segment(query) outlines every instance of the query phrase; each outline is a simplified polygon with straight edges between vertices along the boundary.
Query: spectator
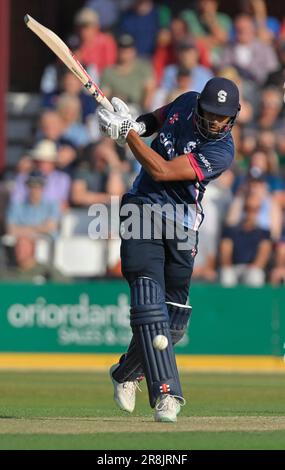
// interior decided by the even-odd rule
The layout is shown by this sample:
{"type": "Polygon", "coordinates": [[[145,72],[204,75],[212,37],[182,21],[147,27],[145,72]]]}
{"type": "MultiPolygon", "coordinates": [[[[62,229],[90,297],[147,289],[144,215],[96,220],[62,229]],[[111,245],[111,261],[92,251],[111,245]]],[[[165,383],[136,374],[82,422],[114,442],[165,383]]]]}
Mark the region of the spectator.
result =
{"type": "Polygon", "coordinates": [[[8,235],[14,236],[15,238],[24,237],[36,237],[44,235],[48,235],[52,237],[56,236],[60,215],[59,205],[55,202],[47,201],[44,199],[43,192],[46,181],[45,177],[40,171],[35,171],[30,173],[26,181],[27,193],[27,198],[22,202],[12,202],[8,211],[8,235]]]}
{"type": "Polygon", "coordinates": [[[245,182],[240,188],[231,205],[227,217],[227,225],[234,226],[241,222],[243,218],[243,208],[248,197],[253,196],[259,199],[260,205],[259,211],[257,217],[257,221],[260,227],[261,228],[269,231],[273,240],[279,240],[282,227],[282,214],[279,202],[269,193],[269,189],[266,180],[266,174],[257,173],[253,171],[245,182]]]}
{"type": "Polygon", "coordinates": [[[189,31],[187,22],[182,17],[176,17],[171,22],[170,29],[161,29],[158,33],[157,42],[153,60],[154,67],[157,83],[160,84],[165,67],[177,62],[177,58],[176,53],[178,44],[184,41],[191,40],[195,43],[199,53],[199,63],[208,68],[210,67],[210,57],[208,49],[204,43],[200,40],[195,38],[189,31]]]}
{"type": "Polygon", "coordinates": [[[281,93],[275,88],[267,88],[262,92],[261,101],[261,106],[259,111],[259,115],[256,128],[261,131],[262,130],[278,130],[282,127],[284,127],[284,125],[280,115],[282,108],[283,102],[281,93]]]}
{"type": "Polygon", "coordinates": [[[87,146],[90,142],[90,136],[86,127],[82,124],[81,119],[82,119],[81,112],[81,104],[79,98],[65,94],[59,98],[57,105],[57,110],[62,120],[64,125],[64,129],[63,138],[69,141],[74,146],[78,148],[87,146]]]}
{"type": "MultiPolygon", "coordinates": [[[[257,148],[250,158],[249,169],[249,174],[254,178],[258,178],[262,176],[266,183],[270,193],[276,195],[276,193],[282,192],[285,188],[284,183],[278,175],[278,164],[277,155],[272,151],[259,149],[257,148]]],[[[246,175],[242,175],[244,176],[237,177],[235,183],[235,191],[246,181],[246,175]]]]}
{"type": "Polygon", "coordinates": [[[22,236],[17,239],[14,249],[14,253],[16,265],[15,267],[10,267],[7,269],[1,270],[1,279],[7,281],[32,282],[36,284],[41,284],[49,281],[52,282],[66,282],[69,280],[53,267],[38,263],[35,257],[36,242],[34,238],[22,236]]]}
{"type": "Polygon", "coordinates": [[[90,148],[91,153],[89,161],[81,167],[75,175],[72,187],[72,203],[77,206],[89,207],[90,205],[99,203],[104,204],[109,204],[111,199],[111,195],[116,196],[121,196],[125,189],[123,181],[122,168],[121,163],[117,154],[114,149],[113,143],[107,140],[103,140],[90,148]]]}
{"type": "Polygon", "coordinates": [[[85,123],[89,116],[94,114],[97,106],[96,101],[85,89],[82,84],[74,74],[68,70],[66,70],[61,79],[61,88],[60,92],[46,93],[43,94],[43,108],[55,109],[59,98],[61,93],[72,97],[74,96],[80,99],[81,105],[82,115],[82,119],[84,123],[85,123]]]}
{"type": "Polygon", "coordinates": [[[218,12],[219,4],[219,0],[198,0],[196,10],[184,10],[181,15],[185,20],[188,23],[189,31],[197,38],[203,39],[203,41],[207,47],[211,52],[213,65],[217,63],[222,47],[227,43],[232,26],[231,20],[229,16],[223,13],[218,12]]]}
{"type": "Polygon", "coordinates": [[[279,91],[275,88],[269,88],[262,91],[260,105],[257,118],[255,119],[244,128],[242,139],[242,151],[249,156],[254,150],[257,144],[265,150],[276,150],[278,136],[284,132],[284,123],[281,117],[281,111],[283,103],[283,98],[279,91]]]}
{"type": "Polygon", "coordinates": [[[120,10],[119,2],[116,0],[88,0],[86,3],[86,7],[93,10],[97,13],[102,30],[109,30],[113,28],[116,24],[118,22],[120,10]]]}
{"type": "Polygon", "coordinates": [[[111,35],[100,31],[100,25],[98,16],[94,10],[88,8],[84,8],[79,11],[75,18],[75,23],[80,41],[80,45],[76,53],[80,61],[86,66],[95,68],[97,77],[98,79],[106,67],[110,66],[115,63],[117,53],[115,41],[111,35]]]}
{"type": "Polygon", "coordinates": [[[135,105],[139,108],[148,110],[150,107],[155,85],[151,64],[147,60],[138,58],[134,40],[130,35],[121,35],[118,40],[118,60],[116,65],[106,69],[102,77],[101,88],[107,97],[116,96],[127,102],[135,105]]]}
{"type": "Polygon", "coordinates": [[[181,42],[177,44],[177,65],[169,65],[165,70],[163,78],[161,84],[161,88],[170,91],[177,86],[176,78],[178,69],[181,67],[185,68],[189,70],[189,79],[191,75],[192,82],[192,86],[191,90],[194,91],[201,92],[205,85],[213,76],[212,72],[208,69],[198,64],[198,52],[196,47],[195,42],[188,39],[181,42]]]}
{"type": "Polygon", "coordinates": [[[120,34],[126,34],[131,35],[134,39],[136,48],[139,56],[149,57],[154,53],[157,35],[161,25],[160,20],[160,12],[159,7],[155,6],[153,0],[135,0],[133,8],[123,14],[120,24],[119,31],[120,29],[120,34]]]}
{"type": "Polygon", "coordinates": [[[278,38],[280,30],[280,22],[274,17],[269,17],[265,0],[239,0],[239,10],[240,14],[245,14],[251,16],[255,24],[257,32],[257,37],[262,41],[266,43],[272,43],[274,39],[278,38]]]}
{"type": "Polygon", "coordinates": [[[278,60],[275,52],[272,46],[264,43],[257,38],[257,33],[252,18],[247,15],[239,15],[235,21],[235,30],[236,38],[234,42],[225,47],[220,63],[221,66],[232,65],[238,69],[243,78],[250,79],[261,85],[265,82],[269,74],[278,68],[278,60]]]}
{"type": "Polygon", "coordinates": [[[234,286],[240,282],[255,287],[261,287],[265,281],[265,270],[269,262],[271,251],[270,233],[266,230],[259,228],[257,223],[257,219],[260,208],[260,201],[256,196],[251,195],[246,198],[244,209],[244,219],[240,224],[234,227],[226,227],[222,237],[220,254],[221,260],[221,282],[223,286],[228,287],[234,286]]]}
{"type": "Polygon", "coordinates": [[[276,48],[278,57],[279,65],[279,67],[274,71],[270,73],[265,84],[265,87],[277,88],[282,94],[284,93],[285,71],[285,37],[284,39],[280,39],[280,40],[277,44],[276,48]]]}
{"type": "Polygon", "coordinates": [[[189,75],[189,70],[186,68],[180,67],[177,71],[177,76],[176,81],[177,83],[177,87],[170,92],[166,99],[164,104],[170,103],[170,102],[174,101],[177,97],[186,92],[187,92],[192,89],[192,80],[191,71],[189,75]]]}
{"type": "MultiPolygon", "coordinates": [[[[56,145],[52,142],[44,139],[43,141],[39,142],[31,153],[34,161],[35,169],[39,170],[46,177],[46,183],[44,189],[43,196],[44,202],[53,202],[59,204],[62,210],[68,206],[71,180],[68,175],[56,169],[57,155],[56,145]]],[[[12,193],[12,202],[24,202],[27,196],[27,189],[26,184],[28,173],[20,173],[16,178],[14,189],[12,193]]]]}
{"type": "Polygon", "coordinates": [[[64,122],[63,120],[57,111],[50,110],[43,112],[40,119],[39,128],[36,136],[38,141],[45,140],[53,141],[56,145],[58,154],[57,157],[57,166],[68,173],[72,171],[72,169],[76,162],[77,156],[77,149],[71,142],[68,138],[64,137],[64,122]]]}
{"type": "Polygon", "coordinates": [[[229,170],[224,173],[208,187],[207,193],[205,195],[203,206],[205,217],[208,223],[202,224],[199,235],[199,240],[198,253],[196,257],[193,275],[195,280],[213,282],[217,280],[217,253],[224,219],[232,199],[231,186],[232,185],[234,176],[232,171],[229,170]]]}

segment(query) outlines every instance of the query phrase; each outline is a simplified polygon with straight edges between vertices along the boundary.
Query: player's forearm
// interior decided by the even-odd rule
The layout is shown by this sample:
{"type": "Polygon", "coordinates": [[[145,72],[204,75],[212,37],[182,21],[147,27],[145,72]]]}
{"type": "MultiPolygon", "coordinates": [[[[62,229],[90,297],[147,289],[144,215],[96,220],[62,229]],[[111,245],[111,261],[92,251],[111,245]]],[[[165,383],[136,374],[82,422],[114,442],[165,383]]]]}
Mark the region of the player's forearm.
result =
{"type": "Polygon", "coordinates": [[[163,175],[167,172],[167,162],[156,152],[146,145],[135,131],[131,130],[128,135],[127,142],[135,157],[143,167],[150,176],[156,181],[163,179],[163,175]]]}

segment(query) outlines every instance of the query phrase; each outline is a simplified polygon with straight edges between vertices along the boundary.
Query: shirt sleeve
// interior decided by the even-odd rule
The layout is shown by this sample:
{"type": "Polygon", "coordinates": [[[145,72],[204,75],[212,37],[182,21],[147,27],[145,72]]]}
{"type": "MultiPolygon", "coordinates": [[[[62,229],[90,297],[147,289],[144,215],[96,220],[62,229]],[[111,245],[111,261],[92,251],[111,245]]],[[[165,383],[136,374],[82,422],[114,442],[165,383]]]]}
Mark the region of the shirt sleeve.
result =
{"type": "Polygon", "coordinates": [[[233,240],[234,230],[235,230],[234,227],[226,226],[225,225],[222,231],[222,235],[221,238],[224,239],[229,239],[233,240]]]}
{"type": "Polygon", "coordinates": [[[260,238],[260,242],[264,241],[265,240],[271,240],[271,235],[269,230],[267,230],[263,229],[262,231],[261,229],[260,238]]]}
{"type": "Polygon", "coordinates": [[[182,99],[183,99],[184,95],[189,94],[189,92],[179,96],[173,101],[162,107],[157,109],[155,112],[158,114],[160,123],[161,125],[162,126],[166,120],[168,115],[170,111],[177,103],[179,101],[182,99]]]}
{"type": "Polygon", "coordinates": [[[234,155],[234,149],[233,144],[221,145],[218,141],[216,144],[212,143],[208,146],[207,144],[196,152],[191,153],[187,154],[189,161],[193,168],[196,174],[199,181],[210,181],[217,178],[225,171],[230,167],[233,161],[234,155]]]}

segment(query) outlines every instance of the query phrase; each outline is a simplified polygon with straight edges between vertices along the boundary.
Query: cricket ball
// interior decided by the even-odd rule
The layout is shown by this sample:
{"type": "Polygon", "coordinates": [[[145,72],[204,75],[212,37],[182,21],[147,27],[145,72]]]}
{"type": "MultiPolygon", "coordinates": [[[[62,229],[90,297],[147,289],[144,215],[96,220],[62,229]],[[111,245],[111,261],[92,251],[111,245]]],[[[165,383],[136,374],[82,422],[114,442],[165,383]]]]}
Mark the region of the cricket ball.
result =
{"type": "Polygon", "coordinates": [[[168,340],[166,336],[162,335],[158,335],[154,337],[153,342],[153,347],[156,349],[160,350],[164,350],[168,345],[168,340]]]}

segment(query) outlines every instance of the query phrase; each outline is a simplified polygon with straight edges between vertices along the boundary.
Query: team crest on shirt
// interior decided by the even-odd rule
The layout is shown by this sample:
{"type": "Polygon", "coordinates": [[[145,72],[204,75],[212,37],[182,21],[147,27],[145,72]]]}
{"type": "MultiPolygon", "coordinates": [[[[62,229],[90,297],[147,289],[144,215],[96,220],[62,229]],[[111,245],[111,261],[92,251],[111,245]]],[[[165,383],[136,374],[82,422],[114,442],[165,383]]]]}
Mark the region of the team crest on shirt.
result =
{"type": "Polygon", "coordinates": [[[186,154],[190,153],[194,150],[195,150],[197,146],[197,142],[193,141],[189,141],[184,148],[184,153],[186,154]]]}
{"type": "Polygon", "coordinates": [[[176,121],[177,122],[179,119],[179,113],[175,113],[169,120],[169,123],[172,125],[174,125],[176,121]]]}

